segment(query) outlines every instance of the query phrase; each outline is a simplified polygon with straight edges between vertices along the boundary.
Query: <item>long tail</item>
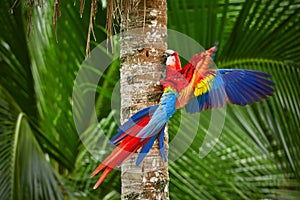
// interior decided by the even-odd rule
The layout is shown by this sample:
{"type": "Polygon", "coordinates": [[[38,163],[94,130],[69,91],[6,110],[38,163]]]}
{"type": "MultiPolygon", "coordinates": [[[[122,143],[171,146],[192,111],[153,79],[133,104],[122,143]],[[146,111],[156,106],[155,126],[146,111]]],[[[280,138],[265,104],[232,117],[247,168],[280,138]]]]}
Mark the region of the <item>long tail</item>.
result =
{"type": "Polygon", "coordinates": [[[91,177],[95,176],[97,174],[104,169],[104,171],[95,185],[94,188],[95,189],[100,185],[105,178],[112,170],[112,169],[121,164],[126,160],[132,156],[136,151],[142,147],[136,162],[136,165],[139,165],[151,148],[156,138],[159,137],[159,143],[161,154],[164,160],[167,160],[164,151],[164,132],[166,121],[161,123],[157,120],[157,114],[162,112],[155,112],[160,110],[160,106],[156,105],[144,109],[138,112],[134,115],[118,129],[119,131],[110,141],[117,146],[105,160],[92,172],[91,177]]]}

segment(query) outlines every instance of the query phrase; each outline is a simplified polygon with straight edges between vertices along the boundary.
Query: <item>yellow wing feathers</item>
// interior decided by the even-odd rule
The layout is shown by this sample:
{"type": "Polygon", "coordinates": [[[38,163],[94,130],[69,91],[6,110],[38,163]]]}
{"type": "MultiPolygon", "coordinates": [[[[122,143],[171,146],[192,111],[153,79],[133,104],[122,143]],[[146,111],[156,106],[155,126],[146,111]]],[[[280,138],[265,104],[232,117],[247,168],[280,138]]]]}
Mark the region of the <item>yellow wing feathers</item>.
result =
{"type": "Polygon", "coordinates": [[[185,88],[180,92],[177,99],[176,108],[180,108],[186,105],[194,94],[194,96],[199,96],[204,94],[208,92],[212,88],[214,80],[215,75],[214,74],[210,74],[206,76],[201,80],[198,80],[200,81],[194,83],[192,82],[185,88]]]}
{"type": "Polygon", "coordinates": [[[213,82],[214,78],[214,76],[215,75],[211,74],[210,75],[206,77],[198,83],[196,85],[194,90],[194,94],[195,96],[199,96],[208,92],[212,87],[213,82]]]}

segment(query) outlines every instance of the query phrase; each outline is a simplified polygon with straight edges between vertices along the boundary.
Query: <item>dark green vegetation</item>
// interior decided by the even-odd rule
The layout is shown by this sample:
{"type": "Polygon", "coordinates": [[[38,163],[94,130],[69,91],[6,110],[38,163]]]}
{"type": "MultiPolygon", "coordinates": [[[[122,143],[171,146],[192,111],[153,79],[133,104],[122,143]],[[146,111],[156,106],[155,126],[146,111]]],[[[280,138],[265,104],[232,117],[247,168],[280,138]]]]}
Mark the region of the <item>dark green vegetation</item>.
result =
{"type": "MultiPolygon", "coordinates": [[[[285,1],[273,0],[208,0],[168,1],[168,28],[182,32],[193,38],[207,49],[219,39],[220,46],[215,59],[218,68],[237,68],[258,69],[272,74],[272,80],[276,83],[274,96],[265,101],[244,107],[227,106],[226,121],[219,141],[208,155],[201,160],[198,156],[200,147],[210,120],[211,112],[201,114],[199,133],[187,152],[174,162],[170,162],[170,199],[298,199],[300,195],[300,122],[299,91],[300,79],[300,2],[289,0],[285,1]]],[[[90,179],[89,175],[98,163],[83,146],[76,131],[72,115],[72,91],[76,74],[85,57],[85,49],[89,19],[89,1],[81,19],[79,15],[79,2],[61,2],[56,32],[52,27],[53,7],[52,3],[32,7],[31,30],[29,40],[27,36],[28,24],[26,20],[31,12],[28,2],[21,1],[11,10],[14,0],[1,1],[0,36],[0,193],[0,199],[68,199],[74,197],[81,199],[120,199],[120,173],[116,169],[105,181],[100,189],[95,191],[91,189],[96,179],[90,179]]],[[[100,126],[90,127],[85,133],[90,144],[105,149],[106,143],[95,143],[95,138],[88,138],[90,132],[99,131],[99,127],[108,135],[114,134],[117,127],[113,117],[113,111],[102,109],[111,103],[110,95],[114,84],[118,79],[118,65],[114,64],[107,72],[104,79],[100,81],[96,103],[100,120],[100,126]]],[[[92,42],[92,47],[106,38],[104,31],[106,11],[99,8],[94,28],[97,42],[92,42]]],[[[169,131],[172,138],[176,133],[181,113],[177,113],[171,120],[169,131]]],[[[185,126],[181,127],[188,133],[188,129],[196,124],[191,120],[183,119],[185,126]]],[[[176,154],[175,150],[170,149],[170,155],[176,154]]]]}

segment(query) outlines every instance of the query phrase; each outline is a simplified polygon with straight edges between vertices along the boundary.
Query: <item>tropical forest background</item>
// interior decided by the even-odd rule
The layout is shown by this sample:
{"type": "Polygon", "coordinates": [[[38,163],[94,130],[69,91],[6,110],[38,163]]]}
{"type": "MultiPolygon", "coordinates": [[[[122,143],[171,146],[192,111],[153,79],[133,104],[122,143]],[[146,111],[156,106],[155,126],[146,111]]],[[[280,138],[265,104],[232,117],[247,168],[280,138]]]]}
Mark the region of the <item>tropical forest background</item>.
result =
{"type": "MultiPolygon", "coordinates": [[[[177,160],[169,163],[170,183],[169,187],[171,199],[300,199],[300,88],[300,0],[290,0],[168,0],[168,28],[184,33],[198,42],[206,49],[210,47],[218,40],[219,46],[215,59],[218,68],[244,68],[261,70],[272,74],[272,80],[276,83],[274,96],[265,101],[244,107],[228,105],[225,123],[220,139],[211,152],[204,158],[199,158],[199,148],[205,136],[205,130],[210,121],[210,112],[201,113],[199,132],[188,150],[177,160]]],[[[72,92],[76,75],[86,56],[86,46],[90,21],[90,1],[86,1],[81,17],[80,11],[81,5],[79,0],[61,1],[59,6],[53,3],[60,1],[26,0],[3,0],[0,4],[1,15],[0,24],[0,199],[120,199],[120,171],[116,170],[106,179],[100,189],[95,190],[91,189],[97,178],[90,178],[90,174],[101,159],[93,157],[82,143],[75,127],[72,109],[72,92]]],[[[106,142],[94,144],[97,138],[88,138],[88,133],[102,130],[108,137],[116,132],[118,123],[113,116],[119,111],[110,109],[112,92],[119,77],[119,63],[117,59],[105,72],[97,87],[97,95],[95,101],[99,122],[97,126],[89,127],[85,132],[88,144],[100,146],[106,155],[106,142]]],[[[98,10],[93,28],[96,40],[91,35],[91,50],[106,39],[106,1],[97,1],[98,10]]],[[[178,129],[177,125],[181,119],[180,113],[173,117],[169,125],[169,131],[171,140],[178,129]]],[[[185,130],[192,126],[193,122],[185,121],[185,130]]]]}

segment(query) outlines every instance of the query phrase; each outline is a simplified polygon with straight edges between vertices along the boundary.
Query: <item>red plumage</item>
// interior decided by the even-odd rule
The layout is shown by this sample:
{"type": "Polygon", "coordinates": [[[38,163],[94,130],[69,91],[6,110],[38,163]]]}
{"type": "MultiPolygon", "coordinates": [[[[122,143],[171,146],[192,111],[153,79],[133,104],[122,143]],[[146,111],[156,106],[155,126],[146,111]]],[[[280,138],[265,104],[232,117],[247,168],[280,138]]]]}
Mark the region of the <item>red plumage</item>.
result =
{"type": "Polygon", "coordinates": [[[92,172],[91,177],[95,176],[97,174],[102,170],[105,169],[104,171],[97,182],[94,186],[95,190],[102,182],[105,178],[112,170],[114,168],[119,165],[125,161],[129,158],[150,139],[150,137],[146,138],[145,138],[142,142],[140,137],[136,137],[136,136],[140,131],[142,129],[147,125],[151,118],[151,116],[148,116],[139,121],[134,124],[134,126],[129,129],[122,134],[113,141],[112,142],[116,141],[125,136],[126,136],[119,144],[103,162],[92,172]]]}
{"type": "MultiPolygon", "coordinates": [[[[167,51],[168,57],[166,57],[166,78],[160,82],[165,90],[161,100],[164,99],[159,105],[151,106],[140,111],[134,115],[126,122],[121,126],[117,135],[113,137],[112,143],[118,145],[106,159],[96,168],[92,174],[94,176],[104,169],[104,171],[95,185],[94,189],[98,187],[108,174],[116,167],[132,156],[136,151],[142,147],[141,151],[137,160],[137,166],[152,147],[154,141],[158,135],[162,136],[164,128],[171,115],[175,113],[175,110],[185,106],[187,112],[192,113],[199,112],[203,110],[213,109],[222,107],[226,104],[226,100],[230,103],[241,105],[249,104],[272,95],[274,83],[268,79],[269,75],[265,73],[251,70],[209,69],[216,47],[213,47],[208,50],[193,56],[187,65],[181,68],[180,60],[177,52],[170,50],[167,51]],[[145,130],[149,130],[147,137],[136,136],[145,130]],[[160,127],[157,129],[152,129],[149,127],[160,127]],[[167,112],[169,116],[166,119],[167,112]],[[140,130],[146,127],[143,131],[140,130]],[[153,115],[157,116],[152,118],[153,115]],[[163,124],[160,126],[156,125],[163,124]]],[[[163,158],[166,155],[162,154],[163,158]]]]}

